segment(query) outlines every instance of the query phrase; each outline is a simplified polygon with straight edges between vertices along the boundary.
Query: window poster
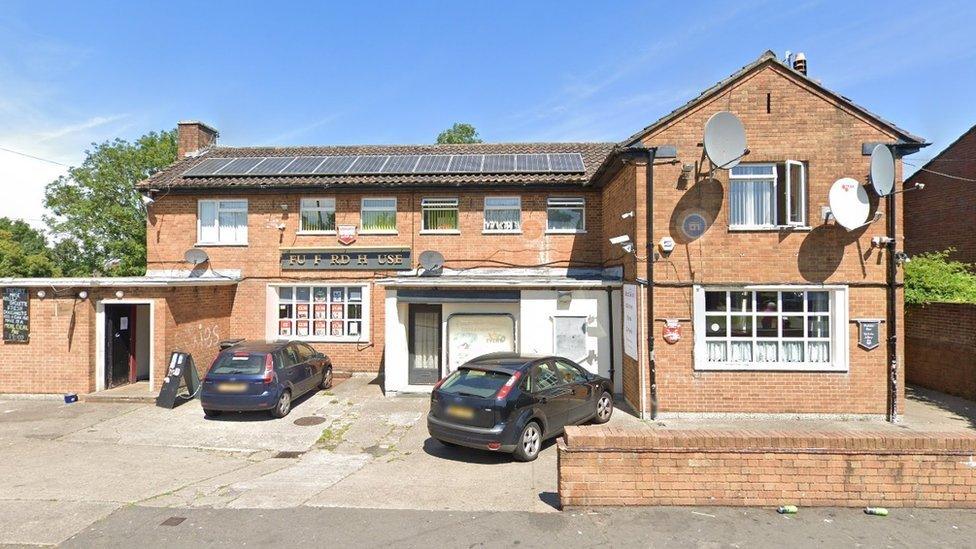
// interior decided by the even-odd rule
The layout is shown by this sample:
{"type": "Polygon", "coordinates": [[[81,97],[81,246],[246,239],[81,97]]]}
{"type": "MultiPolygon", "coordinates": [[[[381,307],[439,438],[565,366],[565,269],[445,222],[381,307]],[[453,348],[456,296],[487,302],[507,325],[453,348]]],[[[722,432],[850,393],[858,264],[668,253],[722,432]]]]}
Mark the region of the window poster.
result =
{"type": "Polygon", "coordinates": [[[331,301],[335,302],[339,302],[343,301],[344,297],[344,288],[332,288],[331,301]]]}
{"type": "Polygon", "coordinates": [[[343,321],[332,321],[330,327],[331,331],[331,335],[336,336],[340,336],[344,335],[343,332],[343,321]]]}
{"type": "Polygon", "coordinates": [[[296,335],[301,336],[309,336],[309,323],[306,319],[306,321],[296,321],[296,335]]]}
{"type": "Polygon", "coordinates": [[[301,319],[309,319],[309,304],[296,304],[296,318],[301,319]]]}
{"type": "Polygon", "coordinates": [[[353,336],[358,336],[359,332],[360,322],[348,322],[348,335],[353,336]]]}
{"type": "Polygon", "coordinates": [[[339,319],[343,318],[343,305],[340,303],[333,303],[331,306],[331,318],[335,319],[339,319]]]}
{"type": "Polygon", "coordinates": [[[506,315],[453,315],[448,321],[448,349],[449,367],[452,372],[466,362],[481,355],[494,352],[509,351],[515,351],[515,327],[513,317],[506,315]]]}
{"type": "Polygon", "coordinates": [[[319,303],[323,303],[327,301],[328,292],[327,288],[321,287],[317,287],[313,289],[313,298],[315,302],[319,303]]]}
{"type": "Polygon", "coordinates": [[[328,335],[327,330],[327,322],[323,321],[314,321],[314,335],[318,337],[323,337],[328,335]]]}
{"type": "Polygon", "coordinates": [[[279,323],[279,335],[284,336],[292,336],[292,326],[291,321],[285,320],[281,320],[279,323]]]}
{"type": "Polygon", "coordinates": [[[323,303],[316,303],[314,306],[314,319],[323,319],[327,318],[327,305],[323,303]]]}

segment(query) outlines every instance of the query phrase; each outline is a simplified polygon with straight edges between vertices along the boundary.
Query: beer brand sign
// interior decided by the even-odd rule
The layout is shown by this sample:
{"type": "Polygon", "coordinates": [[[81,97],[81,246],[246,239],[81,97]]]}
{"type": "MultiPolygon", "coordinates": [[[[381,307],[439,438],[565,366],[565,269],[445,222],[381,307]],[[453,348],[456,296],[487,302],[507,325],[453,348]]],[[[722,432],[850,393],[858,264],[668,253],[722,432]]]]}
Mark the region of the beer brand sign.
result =
{"type": "Polygon", "coordinates": [[[357,225],[337,225],[337,239],[340,244],[346,245],[350,245],[356,241],[357,237],[357,225]]]}
{"type": "Polygon", "coordinates": [[[680,321],[677,319],[666,319],[663,329],[662,336],[665,341],[669,344],[674,344],[681,340],[681,330],[680,321]]]}
{"type": "Polygon", "coordinates": [[[408,270],[412,268],[410,248],[390,247],[380,247],[360,248],[345,247],[343,248],[322,248],[312,249],[304,248],[282,249],[280,261],[282,270],[408,270]]]}

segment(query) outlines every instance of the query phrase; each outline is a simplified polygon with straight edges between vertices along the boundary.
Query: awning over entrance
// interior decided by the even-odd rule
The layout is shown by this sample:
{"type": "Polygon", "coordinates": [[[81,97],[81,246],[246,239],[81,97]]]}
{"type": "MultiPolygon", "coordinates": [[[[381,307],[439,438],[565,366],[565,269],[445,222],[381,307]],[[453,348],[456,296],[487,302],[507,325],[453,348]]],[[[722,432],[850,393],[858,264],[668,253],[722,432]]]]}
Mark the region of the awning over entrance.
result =
{"type": "Polygon", "coordinates": [[[622,283],[622,269],[618,267],[604,269],[596,268],[480,268],[457,270],[444,268],[442,274],[434,275],[417,270],[406,272],[398,276],[379,280],[377,284],[398,289],[398,295],[402,295],[406,288],[486,288],[557,288],[574,289],[620,287],[622,283]]]}
{"type": "Polygon", "coordinates": [[[472,290],[432,288],[418,289],[410,288],[398,290],[397,295],[398,301],[404,303],[454,303],[477,302],[482,303],[519,302],[520,294],[519,290],[472,290]]]}

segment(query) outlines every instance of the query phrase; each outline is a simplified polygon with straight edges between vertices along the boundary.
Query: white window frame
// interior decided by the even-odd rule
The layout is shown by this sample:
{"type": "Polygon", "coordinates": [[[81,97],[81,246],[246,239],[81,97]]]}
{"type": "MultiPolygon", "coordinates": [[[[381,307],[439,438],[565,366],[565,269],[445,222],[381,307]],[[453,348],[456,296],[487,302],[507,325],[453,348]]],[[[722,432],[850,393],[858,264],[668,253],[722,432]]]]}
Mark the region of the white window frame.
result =
{"type": "MultiPolygon", "coordinates": [[[[849,306],[848,287],[839,285],[822,286],[800,285],[724,286],[705,286],[695,285],[694,290],[694,367],[696,371],[787,371],[832,372],[844,373],[849,371],[849,328],[848,324],[849,306]],[[830,345],[831,359],[830,363],[748,362],[709,362],[707,353],[705,297],[705,291],[783,292],[810,291],[828,291],[830,301],[830,345]]],[[[782,342],[785,338],[769,338],[770,341],[782,342]]],[[[797,315],[816,316],[816,313],[797,313],[797,315]]],[[[791,316],[781,311],[775,314],[781,316],[791,316]]],[[[752,311],[749,315],[756,315],[756,311],[752,311]]]]}
{"type": "Polygon", "coordinates": [[[733,231],[738,230],[777,230],[783,228],[809,228],[807,221],[807,206],[808,180],[806,166],[803,162],[795,160],[786,160],[779,162],[768,162],[744,163],[739,166],[772,167],[772,174],[766,175],[734,175],[734,169],[729,169],[729,229],[733,231]],[[745,181],[763,180],[772,182],[772,194],[771,205],[773,218],[771,224],[741,224],[733,223],[731,201],[732,192],[731,187],[736,180],[745,181]],[[791,181],[791,166],[799,166],[801,177],[801,193],[799,197],[801,219],[791,219],[792,186],[791,181]],[[786,203],[785,208],[785,220],[779,219],[779,186],[782,182],[785,186],[784,191],[786,203]],[[785,181],[781,182],[778,174],[780,165],[783,167],[785,181]]]}
{"type": "Polygon", "coordinates": [[[200,246],[248,246],[249,224],[249,220],[248,216],[249,206],[247,198],[221,198],[219,199],[198,199],[197,220],[197,241],[195,245],[200,246]],[[243,241],[224,242],[219,239],[220,227],[220,212],[229,212],[238,213],[243,212],[245,219],[243,241]],[[207,241],[203,239],[202,211],[203,205],[209,203],[213,203],[215,210],[215,220],[217,224],[218,240],[214,241],[207,241]],[[244,209],[236,208],[221,208],[221,202],[244,202],[244,209]]]}
{"type": "Polygon", "coordinates": [[[421,199],[421,234],[460,234],[460,200],[456,197],[428,197],[421,199]],[[425,214],[427,210],[453,210],[457,212],[457,227],[453,229],[430,229],[425,226],[426,220],[425,214]]]}
{"type": "Polygon", "coordinates": [[[513,195],[515,196],[499,196],[485,197],[483,205],[483,217],[482,234],[522,234],[522,219],[521,196],[513,195]],[[490,229],[485,226],[488,222],[487,215],[487,211],[510,211],[515,210],[518,212],[518,229],[490,229]],[[496,200],[511,200],[513,199],[517,201],[517,206],[511,206],[491,205],[489,201],[496,200]]]}
{"type": "Polygon", "coordinates": [[[580,197],[551,197],[547,198],[547,205],[546,234],[581,234],[586,233],[586,201],[585,197],[580,197]],[[551,229],[549,223],[549,212],[554,209],[578,209],[582,210],[581,221],[582,219],[582,227],[578,229],[551,229]]]}
{"type": "MultiPolygon", "coordinates": [[[[304,228],[304,214],[306,211],[315,212],[331,212],[335,219],[336,209],[336,199],[333,197],[305,197],[299,199],[299,229],[298,234],[315,235],[333,235],[337,232],[335,229],[329,230],[310,230],[304,228]],[[331,209],[327,206],[310,206],[306,207],[306,201],[314,201],[316,200],[323,201],[331,204],[331,209]]],[[[338,224],[336,219],[334,225],[338,224]]]]}
{"type": "Polygon", "coordinates": [[[786,226],[801,227],[807,227],[807,181],[805,164],[801,162],[793,160],[786,160],[784,163],[784,171],[786,179],[785,184],[786,208],[785,206],[786,222],[786,226]],[[791,194],[792,190],[791,177],[792,171],[790,166],[798,166],[800,171],[801,178],[800,195],[798,199],[800,207],[799,211],[801,218],[797,220],[791,219],[792,208],[791,207],[792,201],[791,194]]]}
{"type": "Polygon", "coordinates": [[[397,219],[398,205],[397,198],[392,196],[383,196],[381,197],[364,197],[361,199],[360,216],[360,234],[373,235],[394,235],[398,234],[398,228],[391,230],[366,230],[364,226],[362,213],[368,211],[378,211],[385,212],[390,211],[386,208],[372,207],[366,207],[367,201],[374,200],[392,200],[395,225],[398,226],[397,219]]]}
{"type": "MultiPolygon", "coordinates": [[[[350,343],[368,343],[370,339],[370,301],[371,297],[369,285],[358,283],[348,283],[338,280],[334,283],[306,283],[270,284],[271,292],[267,314],[270,332],[276,340],[288,341],[350,343]],[[331,288],[344,288],[345,299],[343,303],[344,307],[348,307],[348,288],[359,288],[362,293],[362,316],[360,320],[360,335],[352,336],[347,335],[339,336],[314,336],[314,292],[315,288],[325,288],[328,293],[328,299],[325,303],[328,317],[324,320],[331,330],[331,288]],[[297,336],[297,308],[294,296],[298,287],[305,287],[310,288],[309,331],[309,336],[297,336]],[[288,336],[280,335],[279,320],[279,307],[281,303],[279,289],[291,287],[293,292],[292,334],[288,336]]],[[[344,309],[343,323],[349,321],[345,316],[347,309],[344,309]]],[[[349,327],[344,325],[344,333],[349,327]]]]}

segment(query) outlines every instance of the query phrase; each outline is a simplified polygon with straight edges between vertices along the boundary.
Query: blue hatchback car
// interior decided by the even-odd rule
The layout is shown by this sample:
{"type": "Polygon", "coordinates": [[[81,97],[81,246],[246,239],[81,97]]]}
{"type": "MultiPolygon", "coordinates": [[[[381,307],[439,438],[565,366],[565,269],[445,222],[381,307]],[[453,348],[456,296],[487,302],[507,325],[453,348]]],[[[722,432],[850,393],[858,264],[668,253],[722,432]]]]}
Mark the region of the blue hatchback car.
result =
{"type": "Polygon", "coordinates": [[[286,416],[290,411],[293,400],[312,390],[330,388],[333,380],[332,364],[329,357],[300,342],[276,342],[272,343],[242,342],[221,351],[211,366],[202,383],[201,402],[206,417],[215,417],[226,411],[268,411],[272,417],[279,418],[286,416]]]}

